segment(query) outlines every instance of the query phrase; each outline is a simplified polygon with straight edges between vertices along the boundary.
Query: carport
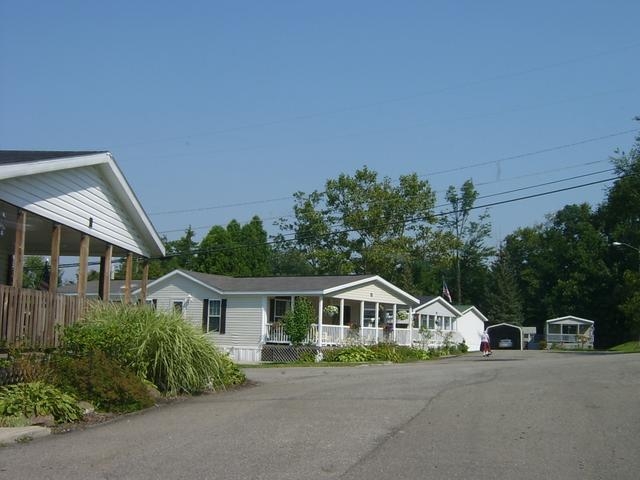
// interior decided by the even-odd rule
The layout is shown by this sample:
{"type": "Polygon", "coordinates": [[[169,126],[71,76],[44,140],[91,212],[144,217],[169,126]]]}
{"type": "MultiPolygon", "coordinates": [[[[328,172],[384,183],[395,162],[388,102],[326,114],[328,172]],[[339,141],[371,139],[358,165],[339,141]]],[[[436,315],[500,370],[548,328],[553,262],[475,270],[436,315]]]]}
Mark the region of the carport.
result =
{"type": "Polygon", "coordinates": [[[501,339],[511,339],[513,343],[513,347],[510,349],[519,350],[523,350],[523,344],[524,346],[522,328],[516,325],[505,323],[499,323],[501,324],[491,325],[486,329],[489,334],[491,347],[493,349],[498,348],[498,344],[501,339]]]}

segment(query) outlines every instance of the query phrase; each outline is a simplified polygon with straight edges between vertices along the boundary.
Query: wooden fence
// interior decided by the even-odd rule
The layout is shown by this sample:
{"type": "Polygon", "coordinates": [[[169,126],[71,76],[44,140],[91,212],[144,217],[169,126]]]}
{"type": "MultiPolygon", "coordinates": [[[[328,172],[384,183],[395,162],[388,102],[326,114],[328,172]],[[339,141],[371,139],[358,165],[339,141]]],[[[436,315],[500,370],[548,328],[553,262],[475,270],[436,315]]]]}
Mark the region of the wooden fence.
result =
{"type": "Polygon", "coordinates": [[[75,323],[88,303],[87,300],[75,296],[55,295],[48,292],[17,288],[0,285],[0,346],[54,347],[58,345],[60,332],[58,328],[75,323]]]}

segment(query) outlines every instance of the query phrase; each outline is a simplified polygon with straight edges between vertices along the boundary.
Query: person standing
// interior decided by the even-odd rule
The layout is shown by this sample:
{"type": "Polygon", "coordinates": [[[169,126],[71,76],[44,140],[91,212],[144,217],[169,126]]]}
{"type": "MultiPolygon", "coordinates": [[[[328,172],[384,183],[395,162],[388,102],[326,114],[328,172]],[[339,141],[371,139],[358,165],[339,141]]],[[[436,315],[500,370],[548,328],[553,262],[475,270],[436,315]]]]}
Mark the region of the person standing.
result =
{"type": "Polygon", "coordinates": [[[483,356],[487,356],[491,355],[490,338],[487,330],[484,330],[481,335],[481,339],[480,350],[482,351],[483,355],[483,356]]]}

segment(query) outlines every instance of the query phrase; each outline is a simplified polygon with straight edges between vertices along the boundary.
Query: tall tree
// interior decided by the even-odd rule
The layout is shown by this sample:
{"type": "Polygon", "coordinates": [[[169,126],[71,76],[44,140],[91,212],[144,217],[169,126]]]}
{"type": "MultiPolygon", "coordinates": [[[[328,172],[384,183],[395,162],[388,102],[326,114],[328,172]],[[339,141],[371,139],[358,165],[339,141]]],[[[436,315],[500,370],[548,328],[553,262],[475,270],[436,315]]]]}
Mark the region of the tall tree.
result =
{"type": "Polygon", "coordinates": [[[629,152],[617,151],[616,156],[612,159],[618,178],[607,192],[607,196],[597,213],[597,217],[602,227],[604,234],[611,242],[609,251],[613,281],[610,294],[615,303],[612,306],[608,320],[618,327],[611,332],[613,343],[626,339],[637,338],[640,333],[640,292],[638,288],[640,284],[640,137],[639,135],[629,152]]]}
{"type": "Polygon", "coordinates": [[[428,183],[419,179],[416,174],[400,176],[396,185],[387,177],[379,179],[377,173],[365,166],[351,175],[342,174],[336,179],[327,180],[324,192],[315,191],[307,195],[300,191],[295,195],[294,220],[282,219],[279,223],[282,240],[291,233],[295,240],[294,248],[303,254],[316,273],[373,273],[378,274],[404,288],[412,288],[412,269],[421,241],[428,235],[430,226],[434,221],[433,209],[435,197],[428,183]]]}
{"type": "Polygon", "coordinates": [[[506,251],[501,248],[498,252],[497,257],[492,266],[491,273],[491,279],[488,290],[486,293],[486,307],[483,309],[492,323],[506,323],[522,325],[524,317],[521,298],[513,267],[506,251]]]}
{"type": "MultiPolygon", "coordinates": [[[[472,272],[476,272],[484,280],[488,271],[486,264],[495,251],[485,244],[491,233],[491,225],[488,220],[489,216],[487,212],[480,213],[476,221],[472,219],[471,213],[478,197],[478,193],[473,183],[470,179],[464,182],[459,191],[454,186],[450,186],[446,193],[446,199],[452,210],[440,218],[440,226],[451,235],[455,274],[456,296],[455,301],[463,304],[463,283],[472,288],[480,282],[473,280],[472,272]],[[468,282],[462,277],[467,277],[468,282]]],[[[465,300],[481,295],[482,288],[476,295],[465,295],[465,300]]]]}
{"type": "Polygon", "coordinates": [[[259,217],[255,216],[248,224],[242,226],[236,220],[232,220],[226,227],[218,226],[213,226],[201,242],[198,249],[197,270],[207,273],[236,276],[262,276],[270,274],[270,248],[267,242],[267,234],[259,217]]]}

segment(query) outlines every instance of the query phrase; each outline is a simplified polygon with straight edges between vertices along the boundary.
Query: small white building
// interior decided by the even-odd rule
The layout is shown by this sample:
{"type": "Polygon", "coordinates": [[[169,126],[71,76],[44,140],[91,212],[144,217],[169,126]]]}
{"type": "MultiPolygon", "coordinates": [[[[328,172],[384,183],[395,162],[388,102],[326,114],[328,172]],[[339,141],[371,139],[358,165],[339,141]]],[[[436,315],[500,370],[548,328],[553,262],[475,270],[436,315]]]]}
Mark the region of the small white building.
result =
{"type": "Polygon", "coordinates": [[[481,311],[474,306],[456,306],[457,309],[460,310],[461,314],[457,321],[458,332],[468,346],[470,351],[480,351],[480,341],[481,335],[489,321],[482,313],[481,311]]]}
{"type": "Polygon", "coordinates": [[[593,348],[594,342],[594,321],[570,315],[568,316],[560,317],[547,320],[545,330],[547,345],[550,349],[553,346],[559,346],[563,348],[593,348]]]}

